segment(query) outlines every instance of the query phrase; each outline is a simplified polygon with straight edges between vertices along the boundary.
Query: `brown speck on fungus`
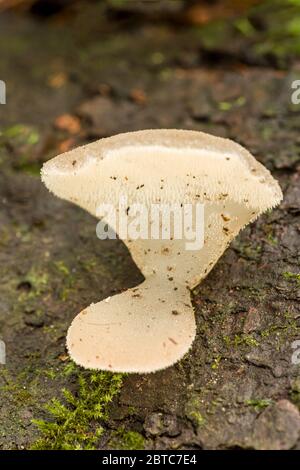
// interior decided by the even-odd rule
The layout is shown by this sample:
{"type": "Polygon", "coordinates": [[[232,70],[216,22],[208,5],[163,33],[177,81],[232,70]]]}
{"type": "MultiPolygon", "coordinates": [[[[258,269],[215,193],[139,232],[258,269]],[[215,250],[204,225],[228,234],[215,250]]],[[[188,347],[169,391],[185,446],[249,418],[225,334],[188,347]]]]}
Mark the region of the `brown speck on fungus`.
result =
{"type": "Polygon", "coordinates": [[[83,367],[121,372],[147,373],[166,368],[182,358],[190,348],[196,333],[196,327],[190,292],[201,281],[223,253],[229,243],[253,218],[278,205],[283,196],[278,184],[267,169],[262,165],[245,149],[231,140],[216,137],[201,132],[171,129],[138,131],[106,138],[62,154],[45,163],[42,170],[42,179],[49,190],[66,201],[78,201],[78,205],[100,219],[104,216],[97,209],[106,202],[118,207],[120,197],[127,191],[128,203],[142,202],[147,206],[158,201],[163,204],[176,203],[204,204],[205,220],[205,246],[195,251],[186,249],[186,239],[150,240],[123,239],[132,257],[145,279],[139,286],[137,295],[135,289],[129,289],[85,308],[84,313],[75,317],[67,333],[67,347],[72,360],[83,367]],[[171,265],[173,277],[166,276],[166,268],[171,265]],[[186,188],[192,173],[194,179],[187,193],[186,188]],[[140,181],[145,181],[145,174],[148,178],[145,187],[140,181]],[[222,224],[230,221],[230,229],[222,224]],[[179,264],[177,254],[181,254],[179,264]],[[76,172],[73,167],[76,160],[76,172]]]}
{"type": "Polygon", "coordinates": [[[221,215],[222,219],[226,222],[230,221],[230,217],[222,213],[221,215]]]}
{"type": "Polygon", "coordinates": [[[170,336],[169,339],[168,337],[169,341],[175,345],[179,344],[172,338],[170,336]]]}

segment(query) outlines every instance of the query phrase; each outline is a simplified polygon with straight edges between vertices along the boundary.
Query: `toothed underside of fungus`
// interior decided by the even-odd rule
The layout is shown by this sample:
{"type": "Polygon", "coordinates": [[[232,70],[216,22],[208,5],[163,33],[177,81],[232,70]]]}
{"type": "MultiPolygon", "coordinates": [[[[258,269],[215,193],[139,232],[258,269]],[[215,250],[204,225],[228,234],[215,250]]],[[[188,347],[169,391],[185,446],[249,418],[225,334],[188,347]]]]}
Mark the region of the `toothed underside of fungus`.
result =
{"type": "Polygon", "coordinates": [[[88,307],[75,318],[68,332],[67,346],[73,360],[84,367],[122,372],[150,372],[170,366],[182,357],[189,349],[195,336],[195,321],[190,299],[190,290],[202,280],[212,268],[231,241],[245,225],[254,220],[263,212],[277,205],[283,197],[280,188],[267,169],[260,164],[247,150],[232,141],[193,131],[167,130],[147,130],[119,135],[101,140],[58,156],[46,163],[42,171],[42,179],[50,191],[62,198],[75,203],[101,219],[100,204],[109,202],[117,208],[121,196],[126,195],[128,206],[124,210],[130,214],[130,204],[141,203],[149,207],[152,203],[167,204],[191,204],[202,203],[204,207],[204,247],[198,251],[186,250],[186,239],[176,240],[124,240],[135,262],[145,277],[145,281],[137,287],[88,307]]]}

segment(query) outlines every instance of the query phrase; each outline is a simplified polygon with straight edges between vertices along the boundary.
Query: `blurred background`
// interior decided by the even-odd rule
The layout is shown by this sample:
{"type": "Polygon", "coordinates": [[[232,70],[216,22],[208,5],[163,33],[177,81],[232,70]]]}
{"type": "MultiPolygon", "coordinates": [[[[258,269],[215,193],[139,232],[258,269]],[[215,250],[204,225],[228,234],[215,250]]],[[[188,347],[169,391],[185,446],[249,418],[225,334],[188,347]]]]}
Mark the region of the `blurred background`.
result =
{"type": "MultiPolygon", "coordinates": [[[[274,1],[240,0],[86,0],[0,0],[0,75],[7,85],[7,106],[0,109],[0,125],[23,124],[39,128],[39,145],[35,146],[27,164],[33,166],[49,152],[66,150],[82,140],[106,136],[118,132],[149,127],[205,127],[208,131],[214,121],[222,128],[222,116],[229,117],[231,109],[239,108],[239,114],[243,113],[247,94],[251,95],[248,100],[262,109],[264,97],[260,96],[258,104],[253,80],[264,85],[265,94],[274,92],[277,99],[276,78],[291,68],[297,69],[300,51],[300,2],[296,0],[274,1]],[[269,70],[275,71],[270,82],[266,77],[269,70]]],[[[228,133],[228,129],[220,129],[219,133],[228,133]]]]}
{"type": "Polygon", "coordinates": [[[0,79],[6,84],[6,104],[0,104],[0,339],[6,343],[7,365],[0,367],[0,448],[157,448],[274,448],[279,449],[300,448],[300,386],[298,368],[291,363],[291,342],[300,338],[299,310],[300,156],[300,105],[291,101],[293,80],[300,80],[300,0],[6,0],[0,0],[0,79]],[[95,220],[83,211],[53,197],[41,184],[39,174],[43,162],[56,155],[88,142],[122,132],[147,128],[181,128],[198,130],[233,139],[248,148],[279,180],[285,195],[282,205],[243,231],[206,279],[192,295],[198,324],[198,335],[191,351],[183,361],[164,371],[145,376],[128,376],[117,387],[111,378],[85,372],[83,381],[82,372],[69,361],[65,348],[65,336],[70,321],[84,307],[140,282],[141,276],[121,242],[104,244],[95,238],[95,220]],[[109,414],[94,407],[102,393],[108,403],[114,397],[109,414]],[[63,386],[72,391],[76,400],[61,394],[63,386]],[[94,435],[100,424],[104,430],[100,437],[94,435]],[[58,400],[69,403],[69,409],[61,408],[58,400]],[[37,418],[45,420],[36,425],[31,421],[37,418]]]}

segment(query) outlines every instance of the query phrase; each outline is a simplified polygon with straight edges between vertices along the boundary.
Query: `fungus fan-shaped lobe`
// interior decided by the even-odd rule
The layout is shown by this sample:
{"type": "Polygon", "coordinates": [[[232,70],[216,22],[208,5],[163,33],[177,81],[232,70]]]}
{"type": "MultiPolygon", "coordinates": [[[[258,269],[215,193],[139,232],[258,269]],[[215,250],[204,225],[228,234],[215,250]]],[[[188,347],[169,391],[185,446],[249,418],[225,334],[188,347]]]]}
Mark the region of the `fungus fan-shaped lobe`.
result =
{"type": "Polygon", "coordinates": [[[154,275],[147,279],[139,286],[90,306],[76,316],[69,329],[67,339],[67,346],[70,354],[75,362],[87,368],[107,370],[122,372],[151,372],[168,367],[177,361],[188,351],[195,337],[195,320],[189,290],[183,286],[176,287],[176,292],[171,282],[154,275]]]}
{"type": "Polygon", "coordinates": [[[109,202],[117,205],[121,194],[127,194],[129,203],[138,202],[147,204],[157,201],[168,203],[175,202],[193,202],[197,195],[202,199],[208,197],[212,200],[217,200],[223,194],[228,194],[231,200],[256,208],[259,214],[279,203],[282,197],[281,191],[278,184],[267,169],[260,164],[248,151],[233,141],[194,131],[166,130],[146,130],[122,134],[103,139],[62,154],[45,163],[42,170],[42,179],[50,191],[62,198],[75,203],[97,216],[97,208],[99,204],[109,202]]]}

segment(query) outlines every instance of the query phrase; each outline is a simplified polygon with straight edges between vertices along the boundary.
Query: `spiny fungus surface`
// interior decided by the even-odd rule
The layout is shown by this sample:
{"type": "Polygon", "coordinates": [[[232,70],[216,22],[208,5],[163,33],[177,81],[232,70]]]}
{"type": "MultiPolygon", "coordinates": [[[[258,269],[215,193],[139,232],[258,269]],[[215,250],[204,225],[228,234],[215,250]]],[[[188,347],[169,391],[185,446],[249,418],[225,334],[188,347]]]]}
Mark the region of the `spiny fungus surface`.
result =
{"type": "MultiPolygon", "coordinates": [[[[230,242],[244,226],[254,220],[263,212],[279,204],[282,198],[280,187],[268,170],[257,161],[247,150],[230,140],[216,137],[201,132],[177,130],[144,130],[106,138],[55,157],[44,165],[41,178],[51,192],[62,198],[75,203],[100,219],[106,214],[102,207],[108,202],[130,220],[130,208],[137,204],[147,208],[154,204],[171,205],[178,207],[202,205],[204,212],[203,226],[204,240],[203,248],[186,250],[190,236],[185,232],[181,238],[171,236],[167,239],[138,239],[127,237],[122,238],[137,265],[145,277],[145,281],[139,286],[90,306],[77,315],[69,329],[67,337],[67,346],[72,359],[83,367],[122,372],[150,372],[170,366],[182,357],[189,349],[195,336],[195,321],[189,291],[202,280],[213,267],[230,242]],[[118,202],[126,194],[126,206],[122,208],[118,202]]],[[[175,218],[170,218],[170,234],[175,232],[175,218]]],[[[118,232],[119,225],[111,221],[112,228],[118,232]]],[[[153,220],[147,222],[150,234],[153,220]]]]}

